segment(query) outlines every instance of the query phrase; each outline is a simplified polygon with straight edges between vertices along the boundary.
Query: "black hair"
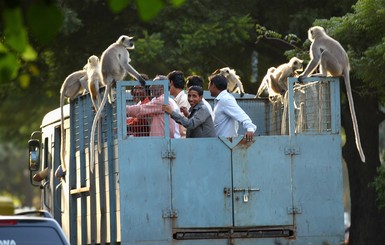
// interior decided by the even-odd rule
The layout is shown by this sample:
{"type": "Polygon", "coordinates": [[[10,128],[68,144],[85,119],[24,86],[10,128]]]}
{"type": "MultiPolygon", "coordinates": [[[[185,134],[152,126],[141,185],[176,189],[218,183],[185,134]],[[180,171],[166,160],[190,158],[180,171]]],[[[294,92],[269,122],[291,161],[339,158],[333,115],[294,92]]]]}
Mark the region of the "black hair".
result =
{"type": "Polygon", "coordinates": [[[201,76],[195,75],[191,75],[186,78],[186,87],[188,88],[192,86],[198,86],[203,87],[203,78],[201,76]]]}
{"type": "Polygon", "coordinates": [[[210,82],[214,84],[216,88],[222,91],[227,89],[227,82],[228,84],[227,78],[222,75],[218,74],[213,74],[215,75],[210,75],[208,79],[209,79],[210,82]]]}
{"type": "Polygon", "coordinates": [[[177,88],[184,89],[185,84],[184,75],[182,71],[179,71],[178,70],[170,72],[167,76],[170,81],[173,81],[174,87],[177,88]]]}
{"type": "Polygon", "coordinates": [[[190,86],[188,89],[188,91],[192,90],[197,92],[199,96],[203,96],[203,88],[200,86],[192,85],[194,86],[190,86]]]}

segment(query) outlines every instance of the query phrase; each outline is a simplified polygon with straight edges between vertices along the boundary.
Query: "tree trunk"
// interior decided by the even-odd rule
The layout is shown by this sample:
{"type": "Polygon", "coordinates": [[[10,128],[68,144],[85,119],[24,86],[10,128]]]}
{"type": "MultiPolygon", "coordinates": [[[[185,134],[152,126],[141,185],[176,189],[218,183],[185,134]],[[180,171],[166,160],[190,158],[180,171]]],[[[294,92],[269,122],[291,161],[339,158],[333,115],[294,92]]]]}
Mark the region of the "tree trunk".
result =
{"type": "Polygon", "coordinates": [[[379,154],[379,126],[382,114],[379,110],[378,101],[374,98],[365,98],[354,95],[356,114],[360,131],[361,142],[366,158],[366,163],[361,162],[356,146],[354,134],[350,112],[347,104],[342,106],[342,124],[345,130],[346,136],[346,143],[342,150],[344,159],[347,163],[349,177],[351,204],[351,223],[349,245],[366,245],[364,244],[376,245],[385,244],[385,212],[379,210],[376,200],[376,193],[371,184],[377,175],[377,169],[380,165],[379,154]]]}

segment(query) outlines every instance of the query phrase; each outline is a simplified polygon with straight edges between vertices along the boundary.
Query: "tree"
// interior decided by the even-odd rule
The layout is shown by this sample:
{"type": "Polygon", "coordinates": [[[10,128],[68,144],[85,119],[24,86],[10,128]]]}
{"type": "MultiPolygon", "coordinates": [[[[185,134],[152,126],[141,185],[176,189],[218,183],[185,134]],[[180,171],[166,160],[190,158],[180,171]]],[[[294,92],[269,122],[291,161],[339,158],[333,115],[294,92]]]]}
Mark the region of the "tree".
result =
{"type": "Polygon", "coordinates": [[[332,35],[348,48],[352,70],[353,78],[351,82],[355,95],[355,102],[358,121],[362,134],[364,150],[368,156],[366,164],[362,164],[354,147],[354,137],[351,125],[350,114],[347,108],[343,108],[342,119],[346,134],[347,141],[343,149],[343,155],[348,167],[351,196],[351,231],[350,244],[385,244],[385,236],[383,232],[385,228],[385,210],[379,208],[382,204],[375,201],[379,199],[372,183],[378,174],[377,170],[381,165],[379,157],[379,125],[384,119],[384,114],[380,111],[379,106],[384,104],[385,94],[383,83],[385,73],[382,68],[385,64],[383,57],[385,49],[384,41],[385,33],[383,26],[385,22],[384,0],[360,0],[354,7],[354,12],[339,18],[333,18],[327,21],[315,22],[327,27],[332,35]]]}
{"type": "MultiPolygon", "coordinates": [[[[22,50],[16,56],[20,65],[15,79],[0,82],[1,89],[0,96],[0,133],[2,140],[14,140],[23,145],[30,133],[38,128],[43,115],[50,110],[58,106],[60,86],[66,75],[82,67],[91,54],[100,55],[104,49],[122,33],[135,36],[136,49],[131,52],[133,66],[139,71],[148,73],[152,76],[176,69],[205,76],[221,66],[229,66],[236,69],[241,76],[247,92],[254,94],[259,84],[250,81],[260,81],[268,67],[278,65],[287,61],[284,54],[291,46],[272,40],[262,40],[256,45],[257,35],[254,24],[258,23],[285,35],[294,33],[302,40],[306,39],[306,31],[316,19],[320,19],[317,24],[324,25],[331,36],[340,41],[349,53],[351,60],[355,102],[360,131],[368,163],[363,165],[359,160],[352,135],[350,116],[343,104],[343,123],[348,140],[343,149],[343,155],[349,166],[349,174],[352,190],[352,219],[351,244],[382,244],[384,234],[378,230],[383,228],[383,213],[376,211],[374,187],[368,186],[377,174],[376,169],[380,163],[378,157],[378,124],[384,119],[378,108],[378,103],[384,104],[383,72],[384,32],[382,27],[385,19],[383,10],[384,0],[362,0],[355,5],[353,13],[347,14],[355,0],[336,1],[330,0],[323,1],[315,0],[289,2],[253,0],[239,2],[235,1],[204,0],[172,1],[172,5],[166,5],[164,0],[140,0],[132,1],[108,0],[92,1],[62,1],[60,7],[63,19],[60,31],[55,34],[54,42],[41,43],[31,32],[29,28],[21,28],[21,37],[27,36],[30,43],[39,58],[32,62],[21,59],[22,50]],[[157,10],[157,17],[144,23],[136,11],[152,12],[152,4],[157,10]],[[254,53],[258,54],[257,76],[252,70],[251,60],[254,53]],[[23,78],[25,74],[29,77],[28,83],[23,78]],[[146,3],[149,9],[140,5],[146,3]],[[117,11],[112,13],[109,8],[117,11]],[[335,18],[331,16],[344,16],[335,18]]],[[[0,48],[0,64],[4,56],[3,44],[0,48]]],[[[1,7],[12,1],[0,0],[1,7]]],[[[21,19],[24,15],[20,11],[16,16],[21,19]]],[[[24,4],[22,9],[28,9],[28,3],[24,4]]],[[[56,1],[43,1],[52,4],[56,1]]]]}

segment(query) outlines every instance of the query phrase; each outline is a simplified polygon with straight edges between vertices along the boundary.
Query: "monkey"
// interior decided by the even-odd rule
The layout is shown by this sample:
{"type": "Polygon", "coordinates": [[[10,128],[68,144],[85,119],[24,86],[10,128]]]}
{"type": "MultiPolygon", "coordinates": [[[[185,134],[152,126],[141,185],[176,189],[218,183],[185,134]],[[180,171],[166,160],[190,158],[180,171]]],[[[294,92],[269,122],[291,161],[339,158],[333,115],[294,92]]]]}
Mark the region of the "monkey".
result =
{"type": "Polygon", "coordinates": [[[100,99],[99,91],[99,87],[102,81],[102,77],[100,64],[99,59],[97,56],[93,55],[88,59],[87,67],[86,65],[87,72],[88,82],[87,80],[88,90],[90,94],[91,100],[95,109],[95,111],[97,111],[101,102],[100,99]]]}
{"type": "MultiPolygon", "coordinates": [[[[93,55],[88,59],[87,67],[88,87],[88,88],[92,103],[95,110],[96,112],[99,108],[99,106],[101,102],[100,100],[99,87],[102,81],[102,77],[100,64],[99,59],[97,56],[93,55]]],[[[100,154],[101,150],[101,124],[99,120],[98,127],[98,151],[100,154]]]]}
{"type": "Polygon", "coordinates": [[[227,78],[228,82],[228,85],[227,90],[232,93],[239,93],[241,98],[242,97],[243,97],[245,93],[244,90],[242,82],[241,83],[240,78],[236,73],[234,69],[230,69],[229,67],[223,67],[225,68],[218,69],[213,72],[213,74],[220,74],[227,78]]]}
{"type": "Polygon", "coordinates": [[[110,105],[113,101],[111,90],[112,84],[119,80],[123,80],[126,76],[127,73],[136,79],[140,81],[142,86],[145,86],[145,81],[139,73],[129,64],[131,60],[129,54],[128,50],[133,50],[135,47],[134,42],[131,40],[134,38],[122,34],[116,42],[112,44],[103,52],[101,56],[102,82],[106,87],[107,92],[110,105]]]}
{"type": "Polygon", "coordinates": [[[261,97],[261,96],[267,88],[270,95],[270,93],[269,89],[270,79],[270,75],[277,69],[274,67],[270,67],[267,71],[267,72],[263,79],[258,89],[256,97],[261,97]]]}
{"type": "Polygon", "coordinates": [[[351,88],[349,71],[350,73],[350,65],[347,53],[340,43],[336,40],[329,36],[321,26],[313,26],[308,31],[308,37],[311,42],[311,44],[309,52],[311,60],[302,74],[297,78],[300,82],[311,74],[314,76],[343,76],[345,84],[353,125],[355,136],[356,146],[362,162],[365,162],[365,156],[361,144],[357,121],[355,111],[353,98],[351,88]],[[319,66],[320,74],[312,74],[319,66]]]}
{"type": "Polygon", "coordinates": [[[61,119],[61,163],[64,173],[66,170],[66,165],[64,159],[64,153],[65,149],[64,144],[64,114],[63,110],[65,98],[72,100],[82,93],[88,91],[87,79],[87,65],[85,65],[83,70],[79,70],[72,73],[66,77],[61,87],[60,92],[60,97],[61,119]]]}
{"type": "Polygon", "coordinates": [[[116,42],[112,44],[102,53],[100,61],[101,63],[102,80],[102,84],[105,86],[105,90],[103,98],[94,118],[91,130],[90,143],[90,165],[91,171],[93,171],[95,154],[94,149],[94,137],[96,126],[101,115],[103,109],[107,100],[107,96],[110,104],[113,103],[112,88],[113,85],[116,81],[123,80],[127,74],[127,73],[133,77],[141,82],[142,86],[145,86],[145,80],[141,76],[129,63],[131,61],[128,50],[133,50],[135,47],[131,37],[125,35],[121,35],[116,42]]]}
{"type": "Polygon", "coordinates": [[[283,95],[287,90],[288,86],[287,81],[288,77],[293,77],[298,71],[302,71],[303,67],[302,63],[304,61],[296,57],[292,57],[288,63],[286,63],[282,64],[275,69],[270,75],[270,77],[268,89],[269,93],[269,97],[280,95],[283,95]]]}

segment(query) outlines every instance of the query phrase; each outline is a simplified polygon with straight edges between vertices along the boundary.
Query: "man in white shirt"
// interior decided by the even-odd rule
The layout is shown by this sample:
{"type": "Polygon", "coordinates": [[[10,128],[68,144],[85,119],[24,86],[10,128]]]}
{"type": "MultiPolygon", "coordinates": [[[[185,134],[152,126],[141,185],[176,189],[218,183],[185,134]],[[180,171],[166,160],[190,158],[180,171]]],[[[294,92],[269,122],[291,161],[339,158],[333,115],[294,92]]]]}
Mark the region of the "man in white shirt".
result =
{"type": "Polygon", "coordinates": [[[251,141],[252,140],[257,127],[250,118],[237,103],[233,95],[229,94],[227,90],[227,79],[221,75],[217,74],[209,76],[209,89],[211,96],[215,97],[214,104],[214,125],[216,132],[216,136],[233,137],[238,136],[238,121],[242,125],[246,132],[244,136],[247,141],[251,141]]]}
{"type": "MultiPolygon", "coordinates": [[[[167,76],[170,82],[170,94],[173,96],[175,101],[179,108],[185,107],[188,111],[190,107],[190,105],[188,101],[188,97],[184,90],[185,84],[184,75],[182,71],[171,71],[167,76]]],[[[179,125],[179,130],[182,138],[186,138],[186,128],[185,128],[181,125],[179,125]]]]}

